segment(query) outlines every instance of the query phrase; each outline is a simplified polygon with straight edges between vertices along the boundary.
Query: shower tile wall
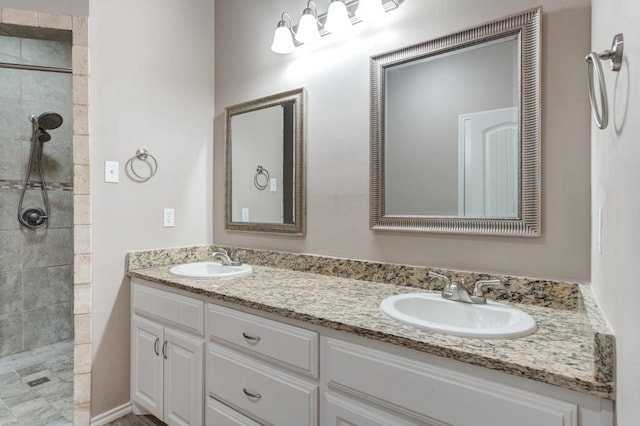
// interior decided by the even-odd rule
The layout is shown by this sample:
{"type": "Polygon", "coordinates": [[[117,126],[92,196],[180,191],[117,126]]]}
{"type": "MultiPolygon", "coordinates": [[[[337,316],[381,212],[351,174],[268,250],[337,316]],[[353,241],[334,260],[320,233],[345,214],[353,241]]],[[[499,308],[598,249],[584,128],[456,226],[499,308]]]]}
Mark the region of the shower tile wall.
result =
{"type": "MultiPolygon", "coordinates": [[[[0,357],[68,339],[73,337],[73,226],[72,87],[72,74],[0,68],[0,357]],[[19,198],[31,148],[31,131],[30,114],[38,115],[47,111],[56,111],[64,117],[64,123],[60,128],[50,131],[52,140],[44,144],[43,168],[51,205],[51,215],[48,226],[35,230],[28,229],[20,225],[17,218],[19,198]]],[[[0,36],[0,62],[71,68],[71,42],[64,42],[0,36]]],[[[44,206],[37,171],[32,167],[30,181],[23,207],[44,206]]]]}

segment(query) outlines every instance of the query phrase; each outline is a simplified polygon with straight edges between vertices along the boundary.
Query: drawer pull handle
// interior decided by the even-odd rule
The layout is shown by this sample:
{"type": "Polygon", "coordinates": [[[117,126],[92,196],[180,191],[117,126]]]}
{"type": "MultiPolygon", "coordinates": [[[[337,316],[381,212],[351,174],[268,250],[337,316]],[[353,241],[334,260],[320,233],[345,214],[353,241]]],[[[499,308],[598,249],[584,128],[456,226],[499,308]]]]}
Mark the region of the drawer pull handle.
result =
{"type": "Polygon", "coordinates": [[[243,389],[243,393],[248,397],[256,399],[261,399],[262,397],[262,395],[258,393],[253,393],[246,390],[248,389],[244,388],[243,389]]]}
{"type": "Polygon", "coordinates": [[[258,342],[262,339],[261,338],[257,336],[252,336],[248,335],[244,332],[243,331],[242,336],[246,339],[250,341],[257,342],[258,342]]]}
{"type": "Polygon", "coordinates": [[[159,337],[157,337],[154,344],[154,351],[157,357],[158,355],[159,357],[159,351],[158,347],[159,341],[160,340],[159,337]]]}
{"type": "Polygon", "coordinates": [[[164,360],[165,359],[167,359],[167,355],[166,350],[168,341],[166,339],[163,344],[162,351],[164,360]]]}

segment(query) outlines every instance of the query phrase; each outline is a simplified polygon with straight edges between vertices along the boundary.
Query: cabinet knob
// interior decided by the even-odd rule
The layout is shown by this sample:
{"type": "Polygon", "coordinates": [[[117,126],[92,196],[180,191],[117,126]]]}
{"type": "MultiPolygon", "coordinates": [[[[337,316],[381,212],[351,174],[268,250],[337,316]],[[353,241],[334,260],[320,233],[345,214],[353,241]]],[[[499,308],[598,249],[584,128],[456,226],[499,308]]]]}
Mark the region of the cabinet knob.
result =
{"type": "Polygon", "coordinates": [[[251,398],[257,399],[261,399],[262,397],[262,395],[258,393],[253,393],[246,390],[248,389],[244,388],[243,389],[243,393],[247,396],[251,398]]]}
{"type": "Polygon", "coordinates": [[[245,339],[254,342],[258,342],[262,339],[261,338],[257,336],[253,336],[249,335],[244,332],[243,331],[242,335],[245,339]]]}

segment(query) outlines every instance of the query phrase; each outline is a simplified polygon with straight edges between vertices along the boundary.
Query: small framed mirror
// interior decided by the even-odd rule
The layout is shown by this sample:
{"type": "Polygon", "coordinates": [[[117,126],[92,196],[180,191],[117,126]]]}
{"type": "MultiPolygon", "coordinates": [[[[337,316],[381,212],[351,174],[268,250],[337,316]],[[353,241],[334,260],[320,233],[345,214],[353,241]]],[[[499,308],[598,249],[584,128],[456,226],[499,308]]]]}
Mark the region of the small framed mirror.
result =
{"type": "Polygon", "coordinates": [[[305,183],[304,179],[305,111],[306,92],[302,88],[231,106],[226,109],[226,230],[277,233],[295,235],[305,235],[305,183]]]}
{"type": "Polygon", "coordinates": [[[370,228],[374,230],[391,231],[455,233],[533,237],[540,235],[540,10],[538,8],[463,31],[371,58],[371,175],[370,228]]]}

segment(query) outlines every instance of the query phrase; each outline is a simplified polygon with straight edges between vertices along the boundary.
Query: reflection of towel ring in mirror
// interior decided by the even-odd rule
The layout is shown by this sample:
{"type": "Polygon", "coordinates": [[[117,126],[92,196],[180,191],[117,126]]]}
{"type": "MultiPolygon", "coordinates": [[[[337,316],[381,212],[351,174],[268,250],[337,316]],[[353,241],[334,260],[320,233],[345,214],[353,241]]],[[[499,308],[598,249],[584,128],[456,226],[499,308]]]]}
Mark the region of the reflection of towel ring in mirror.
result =
{"type": "Polygon", "coordinates": [[[256,188],[260,190],[264,190],[268,185],[270,178],[269,171],[264,168],[260,165],[258,165],[255,176],[254,177],[254,184],[256,188]],[[261,177],[265,178],[264,179],[264,183],[260,183],[261,177]]]}
{"type": "Polygon", "coordinates": [[[128,160],[125,167],[126,167],[127,172],[131,171],[130,177],[139,182],[145,182],[149,180],[156,174],[158,167],[157,161],[154,156],[149,153],[146,149],[138,149],[133,157],[128,160]],[[134,164],[137,159],[143,162],[149,167],[148,175],[141,174],[134,169],[134,164]],[[147,161],[150,159],[152,161],[147,161]]]}
{"type": "Polygon", "coordinates": [[[592,109],[592,114],[597,127],[604,130],[608,124],[608,98],[604,76],[600,60],[610,60],[610,67],[612,71],[619,71],[621,66],[623,54],[623,34],[618,34],[613,38],[612,48],[599,53],[593,52],[589,53],[585,59],[588,65],[588,80],[589,96],[592,109]],[[600,96],[601,107],[599,108],[596,96],[594,78],[598,81],[600,96]]]}

